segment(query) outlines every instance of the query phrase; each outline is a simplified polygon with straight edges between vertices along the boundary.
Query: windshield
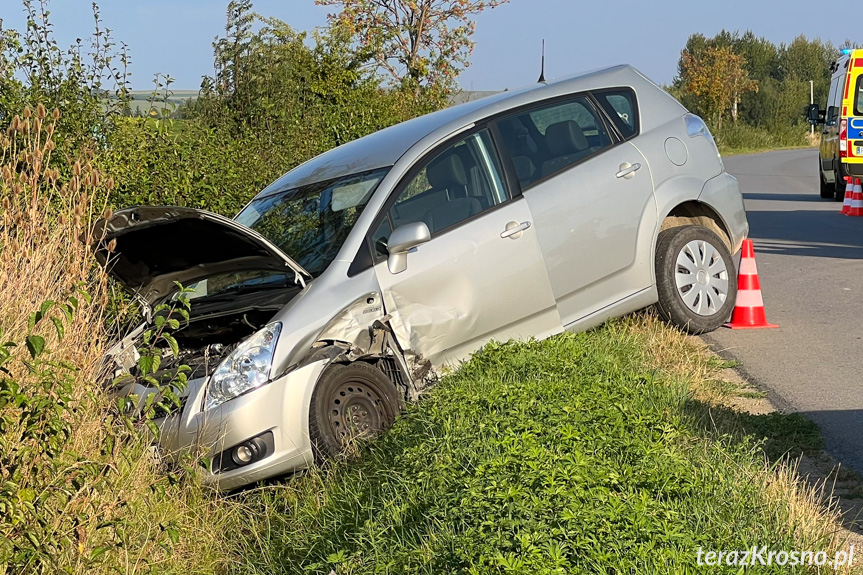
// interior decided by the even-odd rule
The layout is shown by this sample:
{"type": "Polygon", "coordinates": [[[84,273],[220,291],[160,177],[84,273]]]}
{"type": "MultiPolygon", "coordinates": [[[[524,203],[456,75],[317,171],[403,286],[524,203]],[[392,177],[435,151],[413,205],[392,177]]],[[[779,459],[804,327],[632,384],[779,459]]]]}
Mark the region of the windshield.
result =
{"type": "MultiPolygon", "coordinates": [[[[185,287],[189,290],[185,297],[191,301],[231,293],[241,293],[245,291],[255,291],[273,288],[284,288],[295,284],[295,274],[291,271],[290,273],[278,272],[271,270],[264,270],[256,271],[251,271],[232,272],[216,275],[190,284],[185,287]]],[[[179,291],[172,296],[172,301],[176,301],[179,295],[179,291]]]]}
{"type": "Polygon", "coordinates": [[[236,221],[260,233],[298,263],[314,277],[320,276],[335,258],[362,211],[389,168],[385,168],[275,192],[255,199],[236,217],[236,221]]]}

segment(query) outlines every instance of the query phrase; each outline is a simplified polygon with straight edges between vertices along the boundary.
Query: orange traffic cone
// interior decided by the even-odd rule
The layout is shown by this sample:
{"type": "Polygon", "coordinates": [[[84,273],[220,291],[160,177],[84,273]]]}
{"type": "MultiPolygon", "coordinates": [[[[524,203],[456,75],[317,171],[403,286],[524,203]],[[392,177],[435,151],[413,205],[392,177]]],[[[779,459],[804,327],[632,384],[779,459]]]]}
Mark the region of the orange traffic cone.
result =
{"type": "Polygon", "coordinates": [[[738,279],[738,289],[735,306],[732,317],[731,322],[725,324],[726,328],[737,329],[777,328],[778,326],[767,322],[754,255],[754,249],[751,239],[746,239],[743,244],[738,279]]]}
{"type": "Polygon", "coordinates": [[[852,178],[846,176],[846,187],[843,205],[840,213],[847,214],[850,209],[852,199],[853,195],[853,187],[854,189],[852,178]]]}
{"type": "Polygon", "coordinates": [[[858,178],[854,178],[854,187],[850,206],[846,215],[851,216],[863,216],[863,188],[861,188],[861,180],[858,178]]]}

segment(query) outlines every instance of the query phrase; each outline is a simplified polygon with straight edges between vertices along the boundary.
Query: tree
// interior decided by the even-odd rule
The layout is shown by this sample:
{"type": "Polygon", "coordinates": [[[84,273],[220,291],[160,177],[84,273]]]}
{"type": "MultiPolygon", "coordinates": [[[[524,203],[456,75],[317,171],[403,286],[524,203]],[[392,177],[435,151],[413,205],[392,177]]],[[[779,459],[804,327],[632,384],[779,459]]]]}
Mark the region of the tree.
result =
{"type": "Polygon", "coordinates": [[[797,37],[788,45],[782,44],[779,49],[779,67],[781,79],[804,82],[806,84],[808,101],[808,84],[810,80],[814,82],[815,101],[820,103],[826,100],[828,94],[830,83],[829,64],[839,58],[839,52],[830,42],[824,43],[818,38],[811,40],[802,35],[797,37]]]}
{"type": "Polygon", "coordinates": [[[716,125],[721,130],[723,114],[730,109],[733,122],[737,121],[738,107],[741,96],[746,93],[758,90],[758,82],[750,78],[746,69],[744,58],[727,45],[708,45],[695,54],[685,49],[681,56],[681,79],[686,92],[702,98],[707,112],[716,125]]]}
{"type": "Polygon", "coordinates": [[[317,5],[341,7],[340,13],[329,15],[330,23],[343,27],[358,38],[361,49],[369,50],[378,66],[396,81],[417,91],[424,87],[446,92],[452,89],[455,79],[469,63],[468,59],[475,44],[471,39],[476,26],[469,16],[508,2],[508,0],[316,0],[317,5]]]}

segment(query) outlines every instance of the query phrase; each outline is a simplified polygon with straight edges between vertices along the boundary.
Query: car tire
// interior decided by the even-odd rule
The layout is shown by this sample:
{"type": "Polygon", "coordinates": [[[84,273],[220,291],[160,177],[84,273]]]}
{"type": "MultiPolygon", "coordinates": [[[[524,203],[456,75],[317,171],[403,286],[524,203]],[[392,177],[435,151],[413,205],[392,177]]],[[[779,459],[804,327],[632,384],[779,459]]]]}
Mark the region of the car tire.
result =
{"type": "Polygon", "coordinates": [[[349,365],[334,364],[327,367],[322,374],[312,394],[309,416],[309,433],[316,461],[321,462],[343,453],[346,447],[355,440],[375,437],[391,427],[402,408],[403,402],[397,388],[382,371],[367,363],[357,362],[349,365]]]}
{"type": "Polygon", "coordinates": [[[658,299],[657,310],[663,319],[682,330],[692,334],[699,334],[715,330],[728,320],[735,304],[737,289],[737,276],[734,262],[725,242],[715,233],[703,226],[682,226],[664,230],[658,235],[655,264],[658,299]]]}
{"type": "Polygon", "coordinates": [[[844,201],[846,183],[844,179],[846,175],[840,164],[839,168],[835,172],[835,178],[834,182],[835,194],[834,199],[837,201],[844,201]]]}
{"type": "MultiPolygon", "coordinates": [[[[818,172],[819,172],[820,193],[820,197],[824,199],[834,199],[836,191],[834,185],[827,184],[824,180],[823,174],[819,164],[818,172]]],[[[844,198],[844,190],[843,192],[843,200],[844,198]]],[[[820,158],[819,163],[820,165],[820,158]]]]}

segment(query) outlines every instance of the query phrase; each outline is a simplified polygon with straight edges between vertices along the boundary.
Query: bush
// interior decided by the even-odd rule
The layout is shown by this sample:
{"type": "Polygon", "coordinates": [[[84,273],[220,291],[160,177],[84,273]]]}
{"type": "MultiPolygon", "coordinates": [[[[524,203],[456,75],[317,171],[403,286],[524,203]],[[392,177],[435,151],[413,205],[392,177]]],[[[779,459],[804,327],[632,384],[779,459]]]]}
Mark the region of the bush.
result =
{"type": "Polygon", "coordinates": [[[199,552],[215,536],[200,514],[203,491],[185,471],[162,468],[149,455],[149,443],[111,404],[99,368],[108,338],[104,318],[109,286],[89,247],[94,220],[101,214],[114,184],[88,162],[74,162],[61,172],[53,155],[58,112],[49,117],[41,105],[34,114],[27,109],[0,138],[0,348],[0,573],[116,573],[213,572],[222,561],[220,551],[199,552]],[[198,557],[191,568],[183,558],[192,551],[198,557]]]}
{"type": "Polygon", "coordinates": [[[249,3],[229,7],[229,37],[216,42],[216,77],[205,79],[200,97],[180,110],[181,121],[168,119],[175,112],[166,106],[158,118],[118,120],[98,161],[120,183],[110,199],[113,205],[122,207],[140,204],[170,204],[202,208],[232,217],[258,192],[293,167],[332,148],[436,108],[434,101],[417,98],[413,91],[382,89],[380,78],[366,70],[364,57],[351,50],[349,37],[340,29],[314,35],[309,47],[307,34],[294,32],[286,23],[273,19],[261,19],[262,27],[253,33],[249,24],[254,20],[249,3]]]}
{"type": "Polygon", "coordinates": [[[808,126],[798,125],[784,125],[769,127],[756,127],[742,123],[726,124],[720,132],[713,132],[720,150],[724,154],[737,153],[747,151],[759,151],[790,147],[804,147],[810,145],[808,138],[808,126]]]}

